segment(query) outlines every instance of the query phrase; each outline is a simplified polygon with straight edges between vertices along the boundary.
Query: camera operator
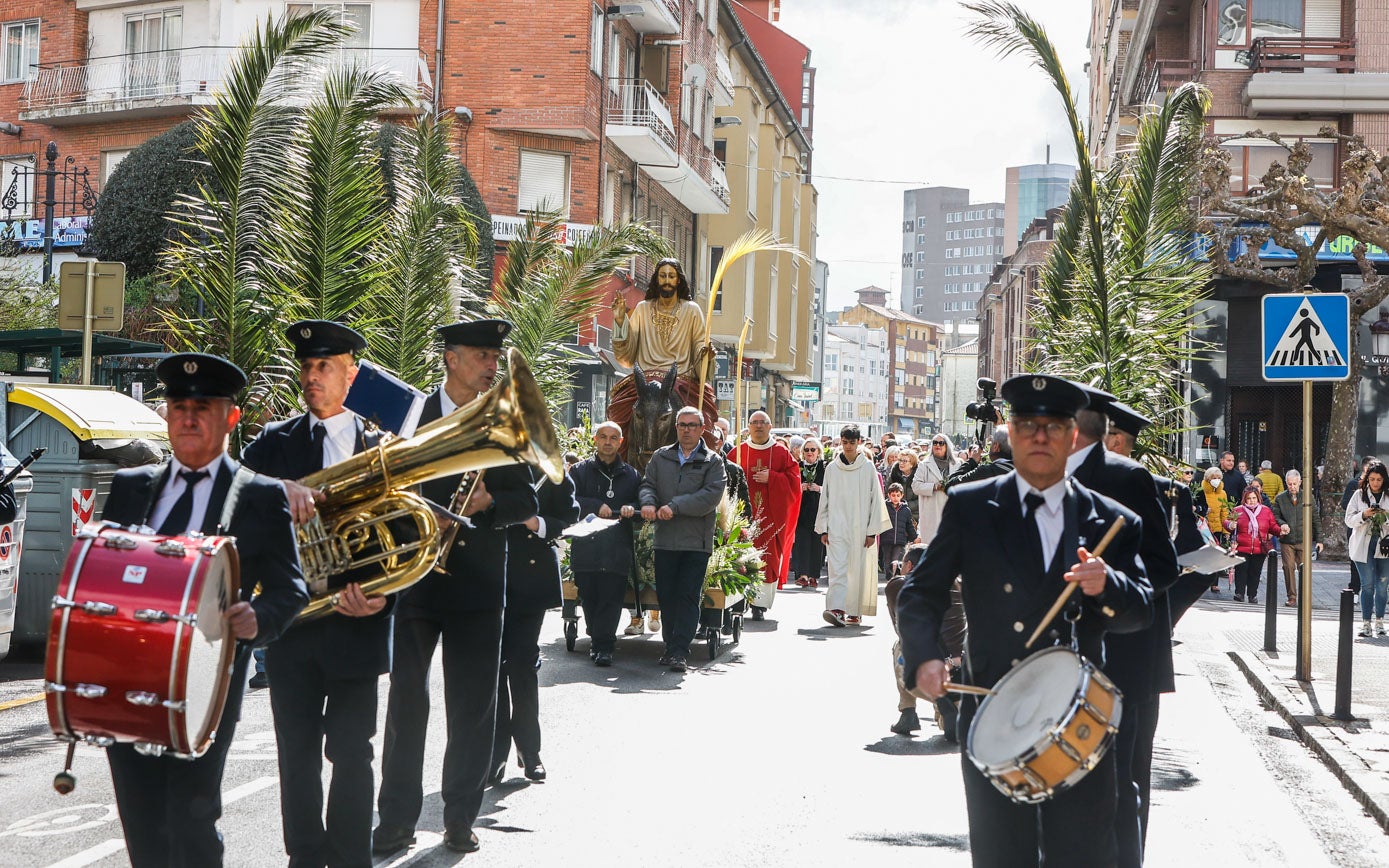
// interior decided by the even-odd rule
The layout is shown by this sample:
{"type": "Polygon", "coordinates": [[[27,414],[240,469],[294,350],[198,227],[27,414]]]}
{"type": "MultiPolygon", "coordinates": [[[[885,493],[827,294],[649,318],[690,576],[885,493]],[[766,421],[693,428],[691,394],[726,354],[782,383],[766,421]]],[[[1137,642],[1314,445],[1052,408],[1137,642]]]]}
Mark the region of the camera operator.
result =
{"type": "Polygon", "coordinates": [[[1006,424],[998,424],[989,440],[988,462],[979,461],[979,446],[971,446],[969,457],[962,464],[958,470],[951,474],[945,483],[945,490],[948,494],[953,487],[965,483],[978,481],[1005,474],[1013,470],[1012,456],[1006,424]]]}

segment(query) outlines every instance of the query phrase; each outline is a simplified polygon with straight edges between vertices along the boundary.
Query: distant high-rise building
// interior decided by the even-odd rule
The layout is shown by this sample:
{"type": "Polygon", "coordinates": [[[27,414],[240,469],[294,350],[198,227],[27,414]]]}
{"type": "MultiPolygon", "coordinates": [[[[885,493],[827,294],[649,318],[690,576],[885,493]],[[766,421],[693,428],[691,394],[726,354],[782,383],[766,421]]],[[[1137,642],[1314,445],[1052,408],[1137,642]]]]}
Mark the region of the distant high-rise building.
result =
{"type": "Polygon", "coordinates": [[[980,299],[994,268],[1003,256],[1005,238],[1003,202],[971,203],[968,189],[930,186],[904,192],[901,310],[909,315],[950,326],[953,321],[976,318],[980,299]]]}
{"type": "Polygon", "coordinates": [[[1035,218],[1043,217],[1049,209],[1063,205],[1068,201],[1070,188],[1076,169],[1071,166],[1053,163],[1045,163],[1010,167],[1006,168],[1006,181],[1004,219],[1004,255],[1010,255],[1017,249],[1021,236],[1035,218]]]}

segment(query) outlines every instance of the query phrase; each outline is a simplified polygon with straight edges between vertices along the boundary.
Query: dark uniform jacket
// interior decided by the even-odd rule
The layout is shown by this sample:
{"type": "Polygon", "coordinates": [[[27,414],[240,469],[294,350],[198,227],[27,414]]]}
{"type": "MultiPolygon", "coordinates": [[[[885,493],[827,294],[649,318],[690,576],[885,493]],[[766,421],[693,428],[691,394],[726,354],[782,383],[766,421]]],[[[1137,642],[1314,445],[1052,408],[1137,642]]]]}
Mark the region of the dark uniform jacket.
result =
{"type": "Polygon", "coordinates": [[[1160,501],[1153,475],[1136,461],[1105,450],[1098,442],[1074,472],[1073,478],[1089,489],[1111,498],[1141,517],[1143,530],[1140,553],[1147,578],[1154,590],[1152,625],[1141,632],[1111,637],[1105,641],[1108,651],[1105,672],[1125,694],[1135,700],[1175,690],[1171,648],[1172,620],[1166,593],[1179,579],[1176,552],[1168,531],[1168,513],[1165,499],[1160,501]]]}
{"type": "Polygon", "coordinates": [[[1044,574],[1042,563],[1021,564],[1025,531],[1016,473],[955,488],[946,503],[939,532],[898,595],[897,616],[904,658],[904,679],[908,688],[914,686],[917,668],[926,660],[944,660],[942,628],[956,575],[960,577],[968,629],[965,656],[965,681],[989,688],[1029,654],[1053,644],[1053,632],[1066,645],[1071,627],[1059,617],[1031,650],[1024,644],[1066,586],[1064,574],[1074,562],[1078,545],[1095,546],[1117,517],[1124,516],[1127,523],[1103,554],[1109,577],[1103,592],[1093,597],[1075,592],[1082,613],[1077,625],[1080,652],[1098,666],[1104,666],[1104,632],[1130,632],[1150,625],[1152,613],[1152,589],[1144,575],[1138,551],[1142,525],[1139,519],[1126,508],[1071,481],[1064,502],[1065,527],[1050,567],[1044,574]]]}
{"type": "Polygon", "coordinates": [[[959,485],[981,481],[1006,474],[1014,469],[1010,458],[998,458],[982,463],[974,459],[967,459],[956,472],[951,474],[944,484],[944,490],[948,493],[953,493],[954,488],[959,485]]]}
{"type": "MultiPolygon", "coordinates": [[[[613,465],[605,465],[595,456],[578,462],[570,471],[581,518],[597,514],[603,505],[609,506],[614,518],[618,518],[622,506],[632,506],[634,510],[639,510],[638,494],[642,475],[619,457],[613,465]],[[610,489],[613,497],[606,496],[610,489]]],[[[641,519],[620,519],[618,524],[596,534],[572,539],[570,543],[570,567],[575,572],[604,572],[626,577],[631,571],[634,556],[633,543],[635,523],[641,519]]]]}
{"type": "MultiPolygon", "coordinates": [[[[536,514],[538,504],[529,469],[520,464],[485,469],[483,481],[494,502],[486,509],[469,517],[473,527],[460,526],[445,565],[448,574],[431,571],[419,582],[403,593],[398,614],[435,618],[453,611],[477,611],[503,608],[505,604],[507,541],[506,528],[536,514]]],[[[451,505],[461,476],[451,476],[425,483],[421,488],[426,498],[447,508],[451,505]]],[[[438,389],[426,399],[419,422],[421,426],[441,418],[441,404],[438,389]]]]}
{"type": "Polygon", "coordinates": [[[528,611],[543,611],[561,606],[562,602],[559,555],[556,545],[563,530],[578,520],[580,510],[574,495],[574,485],[568,474],[559,485],[552,483],[538,471],[532,471],[537,480],[538,516],[543,522],[542,533],[537,534],[522,524],[511,525],[506,531],[508,538],[506,603],[507,610],[528,611]]]}
{"type": "MultiPolygon", "coordinates": [[[[240,566],[240,600],[250,602],[257,616],[258,633],[250,645],[262,647],[279,637],[306,603],[309,595],[302,579],[287,499],[280,482],[256,474],[236,479],[239,465],[223,454],[201,530],[204,534],[234,535],[240,566]],[[232,505],[229,521],[222,527],[221,519],[228,503],[232,505]],[[257,584],[262,590],[252,597],[257,584]]],[[[170,463],[117,470],[101,518],[127,526],[145,525],[168,475],[170,463]]]]}
{"type": "MultiPolygon", "coordinates": [[[[389,672],[391,663],[392,615],[396,597],[391,595],[382,611],[363,618],[349,617],[334,613],[297,626],[287,632],[278,648],[317,659],[324,671],[348,677],[375,676],[389,672]]],[[[318,457],[312,443],[312,417],[306,413],[286,420],[269,424],[243,451],[243,464],[257,472],[279,479],[298,480],[317,470],[318,457]]],[[[378,444],[379,432],[366,430],[361,420],[356,418],[355,454],[378,444]]]]}

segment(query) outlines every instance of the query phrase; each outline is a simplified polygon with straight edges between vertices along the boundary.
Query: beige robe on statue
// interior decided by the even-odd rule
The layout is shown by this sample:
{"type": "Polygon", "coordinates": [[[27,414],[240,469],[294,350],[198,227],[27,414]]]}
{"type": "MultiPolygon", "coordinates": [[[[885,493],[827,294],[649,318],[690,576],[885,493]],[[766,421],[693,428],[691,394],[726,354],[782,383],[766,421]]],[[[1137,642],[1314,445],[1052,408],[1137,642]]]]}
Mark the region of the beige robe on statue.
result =
{"type": "Polygon", "coordinates": [[[827,463],[815,526],[816,533],[828,534],[826,610],[843,610],[848,615],[876,615],[878,590],[878,550],[876,537],[891,527],[880,478],[872,463],[861,451],[847,467],[838,455],[827,463]],[[873,545],[864,546],[865,538],[875,537],[873,545]]]}
{"type": "Polygon", "coordinates": [[[656,301],[643,301],[630,310],[622,326],[615,326],[612,335],[614,354],[621,363],[630,366],[639,365],[649,377],[663,375],[675,364],[678,375],[697,381],[699,377],[698,363],[699,351],[705,342],[704,313],[694,301],[682,301],[668,314],[659,312],[656,301]]]}

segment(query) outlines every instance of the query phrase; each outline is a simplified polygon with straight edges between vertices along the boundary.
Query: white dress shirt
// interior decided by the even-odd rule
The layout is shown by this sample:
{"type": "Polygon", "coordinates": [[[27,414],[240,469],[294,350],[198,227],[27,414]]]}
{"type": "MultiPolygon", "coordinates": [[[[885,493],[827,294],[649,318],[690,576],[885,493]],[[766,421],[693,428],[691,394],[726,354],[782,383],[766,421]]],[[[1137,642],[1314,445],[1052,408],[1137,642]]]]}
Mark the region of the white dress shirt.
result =
{"type": "Polygon", "coordinates": [[[203,467],[189,468],[173,457],[166,482],[156,501],[149,520],[151,531],[160,527],[188,486],[178,474],[184,470],[207,471],[209,476],[199,481],[194,489],[192,508],[188,527],[175,531],[175,536],[190,530],[199,532],[202,528],[209,500],[221,466],[221,455],[203,467]]]}
{"type": "Polygon", "coordinates": [[[321,419],[310,412],[309,416],[311,436],[314,427],[321,424],[327,429],[324,444],[324,468],[345,460],[354,454],[356,443],[356,414],[351,411],[345,410],[325,419],[321,419]]]}
{"type": "Polygon", "coordinates": [[[1064,500],[1067,490],[1067,481],[1064,479],[1041,491],[1036,490],[1020,477],[1018,477],[1018,489],[1020,508],[1025,515],[1028,507],[1025,502],[1026,495],[1035,491],[1044,498],[1044,503],[1039,506],[1034,514],[1040,535],[1046,570],[1050,570],[1053,558],[1064,531],[1064,500]]]}

